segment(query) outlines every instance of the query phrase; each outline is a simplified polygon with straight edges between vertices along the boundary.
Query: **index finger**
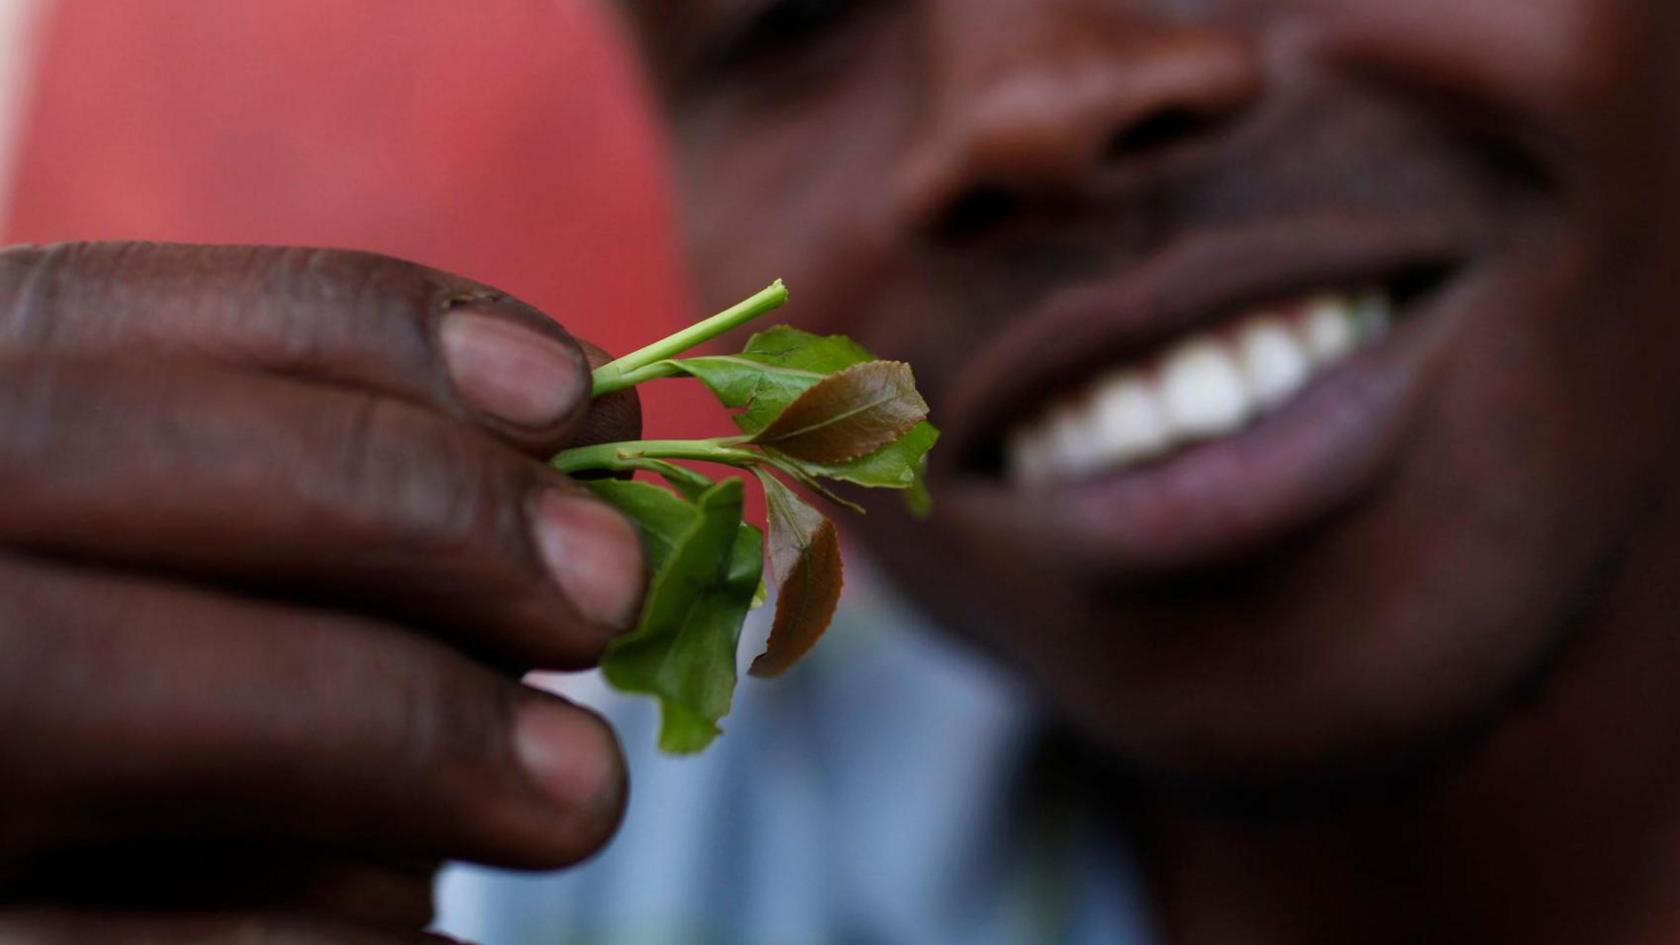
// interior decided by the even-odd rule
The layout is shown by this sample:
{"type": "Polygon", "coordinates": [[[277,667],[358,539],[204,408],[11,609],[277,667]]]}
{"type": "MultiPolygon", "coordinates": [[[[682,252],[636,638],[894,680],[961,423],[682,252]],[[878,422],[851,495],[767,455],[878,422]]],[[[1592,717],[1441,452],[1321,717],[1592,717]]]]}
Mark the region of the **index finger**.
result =
{"type": "Polygon", "coordinates": [[[364,252],[301,248],[205,246],[145,243],[81,243],[0,251],[0,352],[135,356],[188,355],[402,397],[485,426],[533,455],[546,456],[568,442],[588,407],[590,367],[582,349],[565,329],[529,305],[491,287],[423,266],[364,252]]]}

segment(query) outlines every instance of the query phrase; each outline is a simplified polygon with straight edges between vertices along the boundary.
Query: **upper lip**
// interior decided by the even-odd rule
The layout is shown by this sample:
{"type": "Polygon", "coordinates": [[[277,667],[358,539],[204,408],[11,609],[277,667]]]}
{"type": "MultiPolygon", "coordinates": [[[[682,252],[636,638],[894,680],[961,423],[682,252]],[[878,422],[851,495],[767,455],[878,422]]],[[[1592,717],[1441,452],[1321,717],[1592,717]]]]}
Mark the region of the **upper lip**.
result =
{"type": "Polygon", "coordinates": [[[945,414],[952,448],[946,454],[971,471],[1001,442],[1005,430],[1055,393],[1085,380],[1095,371],[1141,355],[1172,339],[1246,309],[1317,290],[1394,284],[1399,279],[1422,274],[1438,276],[1465,256],[1466,235],[1436,218],[1418,220],[1323,218],[1229,230],[1169,245],[1149,261],[1111,280],[1074,285],[1056,292],[980,350],[949,393],[945,414]]]}

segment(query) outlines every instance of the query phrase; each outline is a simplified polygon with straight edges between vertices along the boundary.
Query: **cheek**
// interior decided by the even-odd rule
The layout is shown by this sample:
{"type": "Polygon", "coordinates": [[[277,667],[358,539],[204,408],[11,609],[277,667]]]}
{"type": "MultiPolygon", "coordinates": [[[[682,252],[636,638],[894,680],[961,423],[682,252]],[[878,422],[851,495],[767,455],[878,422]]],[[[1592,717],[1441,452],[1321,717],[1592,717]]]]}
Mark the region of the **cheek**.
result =
{"type": "Polygon", "coordinates": [[[1605,93],[1617,87],[1617,72],[1642,31],[1633,27],[1629,2],[1598,0],[1410,0],[1275,0],[1263,4],[1284,28],[1298,32],[1345,68],[1464,97],[1471,103],[1497,103],[1554,128],[1559,121],[1576,122],[1588,118],[1605,93]]]}
{"type": "Polygon", "coordinates": [[[743,289],[777,277],[787,280],[796,302],[787,312],[801,326],[845,330],[845,305],[890,251],[881,236],[892,204],[892,178],[900,142],[913,107],[903,57],[886,41],[870,44],[842,75],[828,76],[775,103],[754,100],[752,96],[720,94],[685,111],[678,125],[686,230],[700,290],[714,306],[738,296],[743,289]]]}
{"type": "Polygon", "coordinates": [[[1680,333],[1649,295],[1654,275],[1603,249],[1619,242],[1606,235],[1568,244],[1539,238],[1509,253],[1480,292],[1469,295],[1428,411],[1421,417],[1411,455],[1382,501],[1318,552],[1295,585],[1296,619],[1321,635],[1300,692],[1323,703],[1301,707],[1312,718],[1350,721],[1342,736],[1450,730],[1478,719],[1552,654],[1569,625],[1594,603],[1669,486],[1680,416],[1680,398],[1673,383],[1680,333]]]}

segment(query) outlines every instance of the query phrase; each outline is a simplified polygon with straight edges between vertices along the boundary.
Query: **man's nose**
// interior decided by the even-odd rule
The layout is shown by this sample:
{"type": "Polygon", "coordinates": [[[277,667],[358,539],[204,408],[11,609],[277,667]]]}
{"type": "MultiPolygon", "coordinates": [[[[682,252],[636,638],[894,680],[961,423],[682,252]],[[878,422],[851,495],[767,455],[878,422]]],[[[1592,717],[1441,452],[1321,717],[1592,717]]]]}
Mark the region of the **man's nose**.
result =
{"type": "Polygon", "coordinates": [[[1209,135],[1247,109],[1261,92],[1262,74],[1256,50],[1240,36],[1205,26],[1176,25],[1120,14],[1071,16],[1068,8],[1099,6],[1054,0],[1011,0],[979,6],[968,0],[954,0],[926,22],[924,107],[898,176],[897,193],[902,225],[924,233],[947,236],[982,229],[1035,202],[1076,199],[1110,174],[1139,167],[1209,135]]]}

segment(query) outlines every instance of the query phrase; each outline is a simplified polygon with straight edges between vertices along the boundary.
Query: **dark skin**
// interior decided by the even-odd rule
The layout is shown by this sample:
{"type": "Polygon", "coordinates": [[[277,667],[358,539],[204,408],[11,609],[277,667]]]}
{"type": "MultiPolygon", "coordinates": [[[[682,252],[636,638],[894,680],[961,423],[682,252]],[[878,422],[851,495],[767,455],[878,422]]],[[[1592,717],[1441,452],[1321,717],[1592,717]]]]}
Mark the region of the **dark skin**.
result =
{"type": "Polygon", "coordinates": [[[882,354],[910,361],[948,434],[932,469],[941,514],[921,526],[880,505],[863,534],[930,612],[1035,680],[1127,787],[1116,813],[1145,853],[1167,940],[1183,943],[1396,941],[1659,942],[1680,936],[1676,603],[1680,534],[1672,493],[1680,417],[1680,321],[1670,317],[1676,270],[1675,116],[1680,13],[1650,0],[1153,0],[1035,0],[769,3],[700,1],[630,6],[672,120],[689,199],[690,238],[703,288],[718,303],[774,273],[797,288],[805,327],[848,332],[882,354]],[[997,444],[1007,423],[1098,368],[1162,344],[1186,325],[1305,290],[1386,285],[1403,301],[1397,330],[1382,345],[1249,434],[1097,483],[1024,489],[998,475],[997,444]]]}
{"type": "MultiPolygon", "coordinates": [[[[1040,683],[1106,761],[1222,807],[1216,815],[1127,787],[1115,813],[1145,851],[1164,929],[1172,942],[1669,941],[1679,934],[1672,621],[1680,529],[1669,494],[1680,411],[1671,298],[1676,10],[1657,1],[992,0],[822,4],[729,43],[751,2],[666,3],[643,23],[682,144],[698,273],[718,304],[781,274],[796,286],[808,327],[843,331],[913,364],[950,434],[933,473],[941,517],[915,527],[879,507],[867,534],[930,610],[1040,683]],[[1197,319],[1290,292],[1349,281],[1416,285],[1393,339],[1318,395],[1320,413],[1087,489],[1017,490],[996,476],[995,439],[1011,413],[1197,319]]],[[[623,806],[619,753],[599,720],[516,683],[524,668],[586,666],[631,618],[640,575],[632,533],[539,461],[561,445],[634,434],[629,407],[584,406],[583,353],[540,315],[481,286],[385,259],[332,253],[103,247],[0,255],[0,477],[0,718],[0,940],[33,942],[418,942],[433,863],[448,856],[523,867],[562,867],[603,843],[623,806]]]]}
{"type": "Polygon", "coordinates": [[[435,865],[456,856],[519,868],[559,868],[595,851],[615,828],[627,790],[617,741],[595,715],[518,683],[529,667],[587,667],[635,617],[642,588],[640,545],[631,526],[541,461],[564,445],[635,436],[640,418],[633,395],[588,403],[588,362],[600,360],[542,314],[481,284],[377,256],[327,251],[107,245],[11,250],[0,255],[0,482],[0,718],[0,938],[9,943],[294,942],[381,945],[426,941],[435,865]]]}

